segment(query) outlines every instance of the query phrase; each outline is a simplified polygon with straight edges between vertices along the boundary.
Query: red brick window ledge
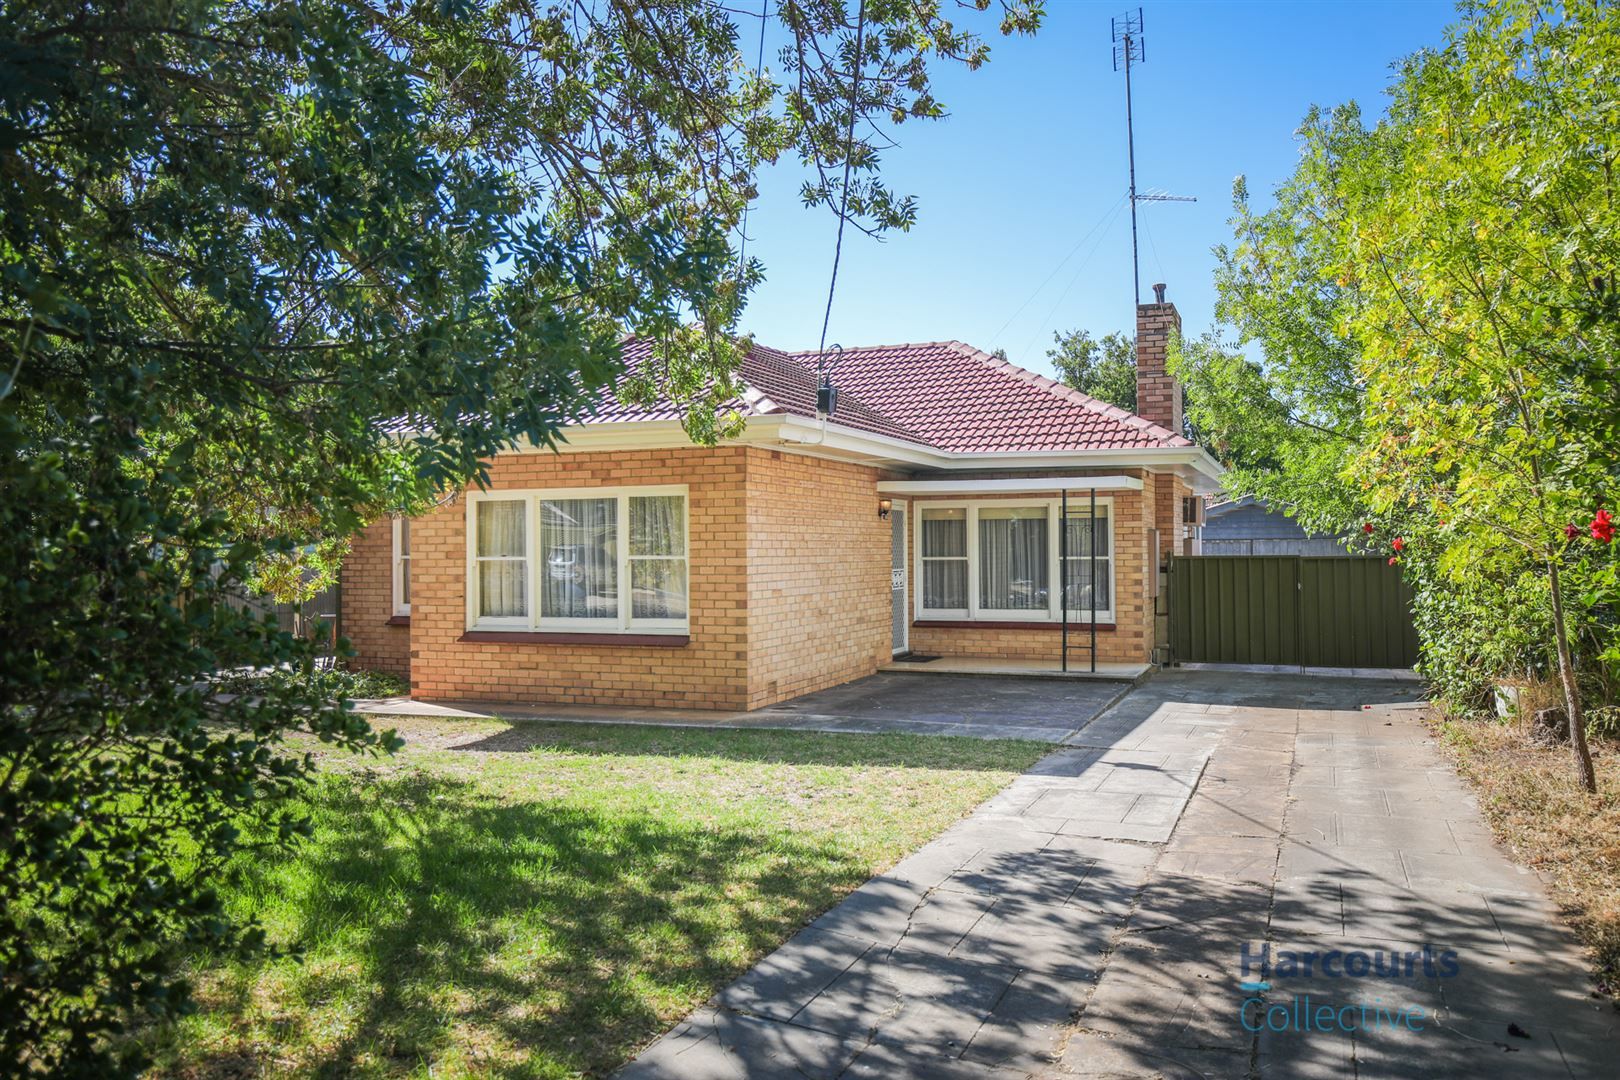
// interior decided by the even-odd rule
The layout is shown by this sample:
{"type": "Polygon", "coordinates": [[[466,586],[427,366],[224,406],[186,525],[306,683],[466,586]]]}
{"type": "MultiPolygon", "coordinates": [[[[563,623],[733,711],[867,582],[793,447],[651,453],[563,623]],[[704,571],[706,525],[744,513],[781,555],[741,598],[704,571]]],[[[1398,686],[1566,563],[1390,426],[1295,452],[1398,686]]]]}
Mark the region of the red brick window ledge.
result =
{"type": "MultiPolygon", "coordinates": [[[[1061,631],[1064,624],[1060,621],[1006,621],[919,619],[910,624],[915,628],[975,629],[990,630],[1036,630],[1061,631]]],[[[1070,630],[1091,628],[1091,624],[1080,620],[1072,619],[1067,623],[1070,630]]],[[[1096,629],[1100,631],[1112,631],[1116,629],[1116,623],[1096,623],[1096,629]]]]}
{"type": "Polygon", "coordinates": [[[530,644],[560,644],[680,648],[690,644],[690,635],[675,634],[596,633],[584,632],[471,630],[465,632],[457,641],[469,643],[530,644]]]}
{"type": "Polygon", "coordinates": [[[410,615],[393,615],[385,621],[385,625],[392,626],[403,626],[408,627],[412,624],[410,615]]]}

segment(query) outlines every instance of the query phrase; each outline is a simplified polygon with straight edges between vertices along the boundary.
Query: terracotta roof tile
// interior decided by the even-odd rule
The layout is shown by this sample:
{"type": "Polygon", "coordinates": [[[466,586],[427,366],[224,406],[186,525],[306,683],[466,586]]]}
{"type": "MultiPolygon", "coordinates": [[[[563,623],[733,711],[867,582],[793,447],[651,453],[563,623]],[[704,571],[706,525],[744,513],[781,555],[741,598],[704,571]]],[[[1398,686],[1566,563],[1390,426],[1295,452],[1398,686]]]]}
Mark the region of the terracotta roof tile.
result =
{"type": "MultiPolygon", "coordinates": [[[[1062,384],[957,341],[846,349],[834,370],[833,381],[886,416],[918,432],[930,445],[949,451],[968,452],[1119,449],[1193,445],[1189,440],[1134,414],[1102,402],[1062,384]]],[[[814,366],[816,353],[794,354],[808,366],[814,366]]]]}
{"type": "MultiPolygon", "coordinates": [[[[847,348],[835,362],[832,380],[840,391],[835,423],[955,453],[1127,449],[1193,446],[1189,440],[1147,420],[958,341],[847,348]]],[[[789,415],[814,418],[816,399],[816,352],[783,353],[757,344],[744,360],[740,375],[746,389],[741,399],[726,404],[746,416],[789,415]]],[[[608,392],[586,422],[680,419],[680,409],[665,400],[646,408],[623,406],[608,392]]],[[[626,364],[633,372],[651,356],[648,341],[629,341],[625,347],[626,364]]]]}

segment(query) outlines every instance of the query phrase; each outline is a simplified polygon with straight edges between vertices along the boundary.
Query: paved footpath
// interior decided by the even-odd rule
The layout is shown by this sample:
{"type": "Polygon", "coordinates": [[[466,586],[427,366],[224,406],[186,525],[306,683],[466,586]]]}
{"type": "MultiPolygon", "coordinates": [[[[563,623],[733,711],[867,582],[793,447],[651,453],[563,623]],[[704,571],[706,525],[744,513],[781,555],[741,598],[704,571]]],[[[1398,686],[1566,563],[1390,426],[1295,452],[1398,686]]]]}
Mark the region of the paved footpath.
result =
{"type": "Polygon", "coordinates": [[[1469,794],[1441,758],[1409,700],[1413,684],[1204,672],[1158,675],[958,824],[823,915],[623,1069],[624,1080],[664,1077],[1446,1077],[1578,1078],[1620,1075],[1620,1013],[1590,995],[1582,957],[1534,878],[1494,848],[1469,794]]]}

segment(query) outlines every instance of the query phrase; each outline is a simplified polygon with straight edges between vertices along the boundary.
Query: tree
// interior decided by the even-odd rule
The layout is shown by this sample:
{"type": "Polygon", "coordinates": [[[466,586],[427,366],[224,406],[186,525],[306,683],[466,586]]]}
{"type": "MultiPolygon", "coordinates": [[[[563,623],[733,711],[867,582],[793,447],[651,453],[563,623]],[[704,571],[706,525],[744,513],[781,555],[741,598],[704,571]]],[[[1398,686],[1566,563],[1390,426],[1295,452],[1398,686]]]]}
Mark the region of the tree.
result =
{"type": "MultiPolygon", "coordinates": [[[[1620,240],[1614,173],[1620,142],[1614,72],[1620,65],[1620,11],[1605,3],[1575,2],[1549,13],[1524,0],[1466,10],[1441,50],[1421,52],[1400,65],[1387,118],[1368,128],[1354,106],[1306,116],[1301,164],[1267,214],[1251,215],[1239,189],[1238,249],[1222,252],[1221,311],[1246,340],[1262,345],[1266,361],[1243,371],[1207,351],[1186,350],[1179,361],[1191,380],[1245,387],[1243,394],[1201,396],[1199,420],[1229,432],[1264,430],[1280,467],[1235,473],[1237,486],[1288,492],[1290,502],[1341,527],[1350,508],[1363,508],[1417,582],[1453,595],[1418,599],[1437,611],[1461,597],[1476,598],[1470,631],[1418,611],[1419,628],[1476,635],[1541,618],[1541,600],[1514,611],[1503,587],[1536,575],[1550,639],[1541,638],[1541,655],[1560,681],[1570,719],[1577,778],[1590,791],[1596,786],[1585,738],[1576,639],[1583,630],[1613,663],[1615,632],[1593,614],[1615,600],[1608,515],[1620,476],[1607,393],[1620,336],[1615,297],[1620,240]]],[[[1430,635],[1427,653],[1448,643],[1430,635]]]]}
{"type": "Polygon", "coordinates": [[[1136,365],[1134,340],[1123,334],[1111,332],[1096,340],[1088,331],[1081,329],[1065,333],[1054,333],[1054,347],[1046,353],[1063,383],[1088,395],[1131,412],[1136,411],[1136,365]]]}
{"type": "MultiPolygon", "coordinates": [[[[479,481],[482,460],[524,441],[543,446],[620,376],[617,342],[629,331],[655,340],[658,363],[616,391],[631,397],[663,390],[685,406],[693,438],[712,441],[738,421],[716,407],[734,394],[738,316],[763,267],[739,260],[733,237],[762,165],[795,152],[815,176],[803,196],[870,231],[911,227],[916,206],[881,183],[884,125],[944,114],[928,83],[933,62],[984,63],[987,46],[942,16],[939,2],[779,0],[781,80],[752,72],[726,7],[701,0],[552,7],[520,2],[164,0],[144,5],[45,0],[0,11],[0,526],[0,860],[0,1058],[8,1069],[87,1075],[134,1067],[109,1039],[132,1019],[171,1016],[189,1004],[176,964],[192,950],[255,948],[259,931],[224,920],[212,885],[243,844],[289,845],[304,828],[290,801],[312,768],[295,741],[309,736],[372,752],[390,746],[315,679],[315,647],[254,619],[231,602],[244,581],[288,581],[315,550],[321,563],[365,521],[479,481]],[[211,681],[222,669],[275,666],[300,674],[248,700],[220,696],[211,681]]],[[[1002,33],[1033,31],[1039,4],[1010,0],[1001,10],[1002,33]]]]}

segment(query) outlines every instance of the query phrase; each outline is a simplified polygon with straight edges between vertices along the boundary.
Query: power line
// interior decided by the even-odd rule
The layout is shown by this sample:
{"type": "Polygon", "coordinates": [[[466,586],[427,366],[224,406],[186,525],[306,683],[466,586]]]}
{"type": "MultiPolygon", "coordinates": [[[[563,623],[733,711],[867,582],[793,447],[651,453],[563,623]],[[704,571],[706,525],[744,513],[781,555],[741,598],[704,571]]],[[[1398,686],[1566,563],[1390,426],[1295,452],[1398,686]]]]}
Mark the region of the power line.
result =
{"type": "MultiPolygon", "coordinates": [[[[745,203],[740,222],[740,236],[737,275],[740,287],[746,265],[745,255],[748,238],[747,225],[751,203],[745,203]]],[[[761,0],[760,25],[756,63],[755,78],[756,84],[762,72],[766,22],[767,21],[769,0],[761,0]]]]}
{"type": "Polygon", "coordinates": [[[1081,273],[1107,237],[1113,222],[1117,219],[1122,203],[1116,203],[1109,215],[1105,226],[1074,272],[1031,338],[1026,342],[1020,355],[1027,354],[1037,339],[1049,326],[1057,310],[1072,289],[1081,273]]]}
{"type": "Polygon", "coordinates": [[[846,134],[846,145],[835,251],[823,324],[818,347],[818,363],[824,359],[827,335],[841,257],[842,240],[847,216],[848,190],[852,161],[853,135],[858,107],[858,89],[863,60],[865,0],[861,0],[857,20],[857,25],[852,62],[850,108],[846,134]]]}
{"type": "Polygon", "coordinates": [[[991,341],[992,349],[1000,343],[1001,336],[1034,299],[1056,276],[1094,232],[1104,224],[1124,202],[1125,196],[1121,196],[1115,203],[1108,207],[1091,227],[1071,248],[1068,252],[1053,268],[1039,285],[1027,295],[1025,299],[996,332],[991,341]]]}

